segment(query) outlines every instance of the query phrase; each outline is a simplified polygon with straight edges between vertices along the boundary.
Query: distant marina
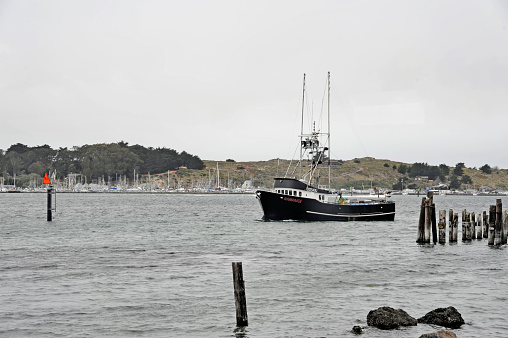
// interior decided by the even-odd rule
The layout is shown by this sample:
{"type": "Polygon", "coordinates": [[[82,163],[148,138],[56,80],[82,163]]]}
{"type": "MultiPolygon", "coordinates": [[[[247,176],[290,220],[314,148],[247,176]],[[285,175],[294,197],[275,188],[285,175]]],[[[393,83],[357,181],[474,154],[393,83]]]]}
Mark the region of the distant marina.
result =
{"type": "MultiPolygon", "coordinates": [[[[253,187],[250,180],[245,181],[241,186],[235,187],[214,186],[210,187],[197,186],[192,188],[159,186],[155,183],[142,183],[134,185],[122,184],[96,184],[98,183],[84,184],[79,183],[72,185],[67,184],[68,180],[64,180],[64,182],[56,181],[54,188],[57,192],[66,193],[130,193],[191,194],[255,194],[256,189],[268,189],[265,187],[253,187]]],[[[353,187],[349,189],[338,189],[334,190],[337,194],[341,194],[345,197],[352,196],[370,196],[374,197],[378,194],[418,196],[424,196],[428,191],[432,191],[436,195],[491,196],[508,196],[508,191],[504,190],[491,190],[491,191],[472,189],[462,190],[442,190],[428,189],[424,190],[410,189],[399,190],[381,189],[377,190],[373,189],[357,189],[353,187]]],[[[0,185],[0,193],[9,193],[16,192],[29,193],[46,192],[46,187],[41,185],[22,188],[11,185],[0,185]]]]}
{"type": "MultiPolygon", "coordinates": [[[[91,177],[80,173],[57,173],[55,169],[48,172],[55,191],[73,193],[161,193],[210,194],[255,194],[256,190],[268,190],[273,188],[272,178],[279,173],[279,168],[290,164],[288,160],[274,159],[258,163],[241,162],[222,162],[206,161],[206,167],[201,170],[190,169],[184,166],[157,173],[141,173],[136,169],[129,174],[100,175],[91,177]]],[[[401,179],[396,169],[397,165],[381,160],[364,158],[344,162],[340,160],[332,160],[332,175],[334,180],[330,186],[330,191],[344,196],[361,195],[377,196],[378,194],[399,195],[421,195],[430,190],[436,195],[508,196],[505,169],[499,170],[483,177],[491,180],[479,180],[480,174],[471,169],[463,169],[475,179],[475,184],[462,184],[460,188],[429,179],[425,176],[415,176],[413,182],[407,177],[401,179]],[[389,173],[395,176],[382,181],[375,177],[376,173],[385,175],[389,173]],[[397,182],[391,184],[385,181],[397,182]],[[375,171],[376,166],[381,169],[375,171]],[[495,181],[501,177],[501,181],[495,181]]],[[[0,176],[0,193],[27,192],[46,192],[41,176],[33,174],[19,176],[13,173],[0,176]]],[[[399,167],[405,166],[399,163],[399,167]]]]}
{"type": "MultiPolygon", "coordinates": [[[[251,185],[251,181],[245,181],[243,185],[239,187],[229,187],[215,186],[207,187],[199,186],[191,188],[178,187],[160,186],[156,182],[151,182],[135,184],[118,184],[98,183],[85,184],[79,183],[73,184],[69,184],[67,179],[62,182],[54,180],[54,188],[56,192],[67,193],[183,193],[190,194],[188,193],[200,194],[204,193],[223,194],[227,193],[242,194],[254,194],[255,192],[251,185]]],[[[0,185],[0,192],[4,193],[21,192],[31,193],[46,192],[46,187],[42,185],[36,186],[30,186],[26,188],[20,188],[13,185],[0,185]]]]}
{"type": "MultiPolygon", "coordinates": [[[[162,194],[167,193],[176,194],[174,193],[185,194],[255,194],[254,190],[250,188],[236,188],[232,189],[226,188],[194,188],[190,189],[184,188],[179,188],[175,189],[171,188],[160,188],[152,186],[149,184],[142,184],[134,186],[123,186],[95,184],[78,185],[71,187],[59,184],[55,184],[55,188],[56,192],[63,193],[128,193],[136,194],[137,193],[158,193],[162,194]]],[[[25,193],[46,193],[47,188],[41,186],[24,188],[20,189],[18,186],[15,190],[13,186],[6,186],[0,187],[0,193],[24,192],[25,193]]]]}

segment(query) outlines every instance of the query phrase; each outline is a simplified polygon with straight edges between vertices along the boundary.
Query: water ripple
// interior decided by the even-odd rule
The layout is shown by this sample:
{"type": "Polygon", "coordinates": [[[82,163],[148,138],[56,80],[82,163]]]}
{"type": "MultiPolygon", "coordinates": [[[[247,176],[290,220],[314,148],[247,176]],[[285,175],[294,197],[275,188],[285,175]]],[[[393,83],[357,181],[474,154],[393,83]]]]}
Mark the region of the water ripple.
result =
{"type": "MultiPolygon", "coordinates": [[[[350,336],[353,325],[366,326],[366,314],[379,306],[402,308],[416,318],[438,307],[456,306],[468,324],[455,331],[459,337],[505,337],[508,329],[505,304],[508,299],[507,248],[489,248],[486,240],[440,245],[415,243],[420,199],[412,196],[396,196],[397,216],[394,222],[321,223],[305,222],[260,222],[261,212],[253,195],[172,195],[62,194],[59,198],[59,212],[51,223],[44,219],[45,194],[1,194],[2,244],[0,252],[0,336],[126,336],[305,337],[350,336]],[[232,261],[243,261],[243,266],[250,326],[243,330],[236,330],[231,265],[232,261]]],[[[496,200],[484,197],[436,196],[437,209],[483,211],[496,200]]],[[[395,337],[418,336],[441,328],[423,324],[390,332],[367,327],[365,337],[395,337]]]]}

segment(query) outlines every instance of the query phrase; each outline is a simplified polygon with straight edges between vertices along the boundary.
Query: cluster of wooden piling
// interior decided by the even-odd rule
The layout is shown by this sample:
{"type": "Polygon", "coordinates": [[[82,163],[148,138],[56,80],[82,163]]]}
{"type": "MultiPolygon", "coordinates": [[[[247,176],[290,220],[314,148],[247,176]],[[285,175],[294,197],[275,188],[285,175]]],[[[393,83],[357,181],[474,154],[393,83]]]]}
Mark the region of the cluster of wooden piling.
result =
{"type": "MultiPolygon", "coordinates": [[[[489,209],[489,213],[485,212],[476,214],[474,213],[468,213],[465,208],[462,212],[462,241],[470,241],[474,239],[488,238],[488,245],[498,245],[507,244],[508,226],[508,216],[507,212],[502,210],[502,203],[501,199],[496,199],[496,205],[491,205],[489,209]]],[[[439,217],[438,230],[436,227],[436,215],[432,192],[428,192],[427,197],[422,199],[419,221],[418,226],[417,243],[430,243],[431,232],[432,234],[433,243],[446,243],[446,210],[439,211],[439,217]]],[[[458,213],[454,213],[450,208],[449,213],[449,243],[457,242],[458,236],[458,213]]]]}
{"type": "Polygon", "coordinates": [[[425,196],[422,200],[418,228],[417,243],[430,243],[431,227],[432,226],[433,243],[437,243],[436,215],[435,212],[435,205],[433,202],[433,193],[429,191],[426,199],[425,196]]]}

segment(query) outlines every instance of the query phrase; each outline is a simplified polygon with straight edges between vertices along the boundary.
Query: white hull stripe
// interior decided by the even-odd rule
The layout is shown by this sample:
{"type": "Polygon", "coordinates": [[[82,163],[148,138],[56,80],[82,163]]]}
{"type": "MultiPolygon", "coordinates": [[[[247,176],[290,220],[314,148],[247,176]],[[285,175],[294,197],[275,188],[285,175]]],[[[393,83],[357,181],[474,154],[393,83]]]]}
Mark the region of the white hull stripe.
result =
{"type": "Polygon", "coordinates": [[[395,214],[395,212],[382,213],[372,214],[354,215],[350,214],[333,214],[323,213],[311,211],[307,211],[307,213],[322,215],[328,216],[343,217],[353,218],[358,217],[368,217],[381,216],[386,215],[395,214]]]}

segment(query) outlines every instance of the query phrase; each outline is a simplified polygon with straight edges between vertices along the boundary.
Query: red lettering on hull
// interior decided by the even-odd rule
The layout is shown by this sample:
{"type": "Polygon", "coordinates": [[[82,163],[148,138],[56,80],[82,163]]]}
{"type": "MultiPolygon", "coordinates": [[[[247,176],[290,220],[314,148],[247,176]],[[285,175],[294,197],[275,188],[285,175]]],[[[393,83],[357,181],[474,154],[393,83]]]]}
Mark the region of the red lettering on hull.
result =
{"type": "Polygon", "coordinates": [[[284,197],[284,200],[287,201],[291,202],[300,203],[302,202],[302,199],[292,198],[288,197],[284,197]]]}

